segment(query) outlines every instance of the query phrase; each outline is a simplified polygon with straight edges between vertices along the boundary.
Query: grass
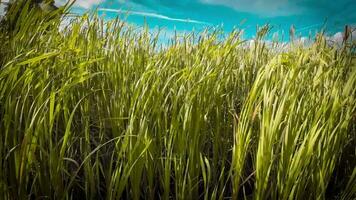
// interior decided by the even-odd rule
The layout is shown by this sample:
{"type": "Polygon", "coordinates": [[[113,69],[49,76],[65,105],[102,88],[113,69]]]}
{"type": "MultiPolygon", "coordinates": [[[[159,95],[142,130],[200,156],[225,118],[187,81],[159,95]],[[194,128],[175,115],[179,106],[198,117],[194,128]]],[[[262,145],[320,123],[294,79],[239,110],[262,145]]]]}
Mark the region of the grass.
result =
{"type": "Polygon", "coordinates": [[[159,199],[351,199],[356,197],[355,139],[356,127],[356,62],[350,42],[339,49],[328,45],[324,36],[318,35],[310,46],[291,44],[287,50],[280,52],[277,45],[269,48],[263,41],[269,27],[260,28],[253,46],[247,47],[238,29],[227,36],[220,35],[219,31],[213,32],[193,33],[175,39],[164,49],[159,50],[158,35],[152,35],[147,28],[139,29],[131,27],[120,20],[105,21],[97,16],[87,14],[73,19],[62,29],[60,11],[48,14],[29,9],[23,10],[18,20],[2,24],[0,36],[0,194],[2,199],[159,199]]]}

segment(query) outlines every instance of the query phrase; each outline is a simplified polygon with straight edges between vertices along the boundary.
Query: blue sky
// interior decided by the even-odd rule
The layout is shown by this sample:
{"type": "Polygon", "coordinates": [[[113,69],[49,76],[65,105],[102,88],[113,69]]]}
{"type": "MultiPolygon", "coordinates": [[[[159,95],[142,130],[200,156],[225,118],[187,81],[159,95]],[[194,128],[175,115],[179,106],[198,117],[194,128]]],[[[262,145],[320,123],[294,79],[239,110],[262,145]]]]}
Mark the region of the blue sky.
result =
{"type": "Polygon", "coordinates": [[[84,7],[89,8],[98,6],[100,13],[104,14],[108,18],[116,17],[119,14],[124,17],[127,10],[131,14],[126,20],[137,25],[141,25],[146,21],[151,28],[156,27],[164,27],[167,32],[171,32],[174,30],[181,32],[186,32],[194,30],[198,31],[203,29],[207,26],[217,26],[222,25],[224,30],[227,32],[231,31],[235,26],[244,30],[244,37],[251,38],[256,34],[256,26],[268,23],[273,26],[272,32],[278,32],[280,37],[284,34],[286,39],[289,32],[289,28],[293,24],[298,35],[305,36],[313,34],[324,26],[326,26],[328,33],[332,35],[343,30],[344,24],[356,25],[356,2],[353,0],[341,0],[337,1],[333,0],[114,0],[107,0],[103,1],[97,0],[87,0],[84,7]]]}
{"type": "MultiPolygon", "coordinates": [[[[235,27],[243,29],[245,38],[253,38],[256,32],[256,26],[268,23],[273,26],[272,33],[277,32],[281,40],[284,32],[284,37],[288,38],[289,29],[292,24],[295,26],[297,35],[306,36],[313,34],[324,26],[330,35],[334,35],[343,30],[345,23],[356,27],[356,0],[249,0],[77,0],[74,11],[81,13],[91,9],[98,8],[98,12],[108,19],[113,18],[119,15],[126,19],[130,23],[141,26],[146,22],[150,28],[163,28],[168,34],[176,30],[179,32],[199,31],[208,26],[223,26],[224,31],[229,32],[235,27]]],[[[56,0],[56,3],[63,4],[64,0],[56,0]]]]}

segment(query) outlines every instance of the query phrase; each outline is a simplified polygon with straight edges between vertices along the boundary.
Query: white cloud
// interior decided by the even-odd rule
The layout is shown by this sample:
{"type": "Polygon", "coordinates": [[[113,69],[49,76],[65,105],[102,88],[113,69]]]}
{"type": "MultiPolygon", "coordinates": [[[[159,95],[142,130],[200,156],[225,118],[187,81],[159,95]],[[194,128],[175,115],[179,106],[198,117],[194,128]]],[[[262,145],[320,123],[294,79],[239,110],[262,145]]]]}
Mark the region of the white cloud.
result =
{"type": "Polygon", "coordinates": [[[55,0],[55,5],[57,6],[61,6],[65,5],[67,1],[65,0],[55,0]]]}
{"type": "Polygon", "coordinates": [[[75,4],[79,6],[80,7],[87,9],[99,4],[104,1],[102,0],[77,0],[75,4]]]}
{"type": "MultiPolygon", "coordinates": [[[[331,44],[337,44],[335,45],[339,46],[343,44],[343,40],[344,34],[343,32],[338,32],[333,35],[329,37],[327,37],[328,42],[331,44]]],[[[351,35],[351,37],[349,37],[349,40],[351,40],[355,41],[356,39],[356,31],[353,31],[351,35]]]]}
{"type": "Polygon", "coordinates": [[[1,0],[0,9],[0,16],[3,16],[5,14],[5,10],[6,4],[7,2],[8,4],[9,0],[1,0]]]}
{"type": "Polygon", "coordinates": [[[126,13],[130,15],[135,15],[149,17],[161,19],[165,20],[183,22],[188,23],[203,24],[208,25],[210,24],[205,22],[194,20],[188,19],[174,18],[159,14],[155,13],[147,12],[131,11],[115,9],[101,8],[97,9],[100,11],[112,12],[119,13],[126,13]]]}
{"type": "MultiPolygon", "coordinates": [[[[98,5],[103,2],[105,1],[103,0],[76,0],[76,3],[75,1],[74,6],[86,9],[92,8],[94,6],[98,5]]],[[[69,1],[67,0],[56,0],[55,3],[57,6],[61,6],[65,4],[65,3],[69,1]]]]}
{"type": "Polygon", "coordinates": [[[3,16],[5,12],[5,10],[4,12],[5,7],[2,3],[0,6],[0,16],[3,16]]]}
{"type": "Polygon", "coordinates": [[[293,2],[286,0],[200,0],[202,3],[227,6],[239,11],[252,13],[262,15],[273,17],[274,16],[285,16],[297,14],[301,13],[303,10],[303,8],[299,6],[294,2],[293,2]]]}
{"type": "Polygon", "coordinates": [[[343,41],[343,33],[341,32],[339,32],[330,37],[328,39],[336,43],[337,44],[341,44],[343,41]]]}

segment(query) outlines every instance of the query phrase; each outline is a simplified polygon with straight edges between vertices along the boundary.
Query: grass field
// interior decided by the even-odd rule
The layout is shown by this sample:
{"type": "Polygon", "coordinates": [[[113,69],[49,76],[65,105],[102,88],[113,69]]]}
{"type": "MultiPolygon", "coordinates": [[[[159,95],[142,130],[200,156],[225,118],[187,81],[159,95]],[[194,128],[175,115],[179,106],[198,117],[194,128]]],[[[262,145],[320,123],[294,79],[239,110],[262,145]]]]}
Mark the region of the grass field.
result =
{"type": "Polygon", "coordinates": [[[0,27],[0,199],[231,199],[356,199],[356,62],[353,43],[346,43],[340,48],[329,46],[322,34],[315,37],[313,43],[307,46],[291,43],[286,50],[279,52],[277,44],[266,46],[264,39],[269,27],[259,28],[254,44],[248,47],[237,30],[224,37],[217,31],[190,34],[174,39],[163,49],[159,49],[158,35],[152,35],[147,28],[136,29],[119,20],[106,21],[94,15],[84,15],[62,25],[58,12],[43,14],[25,7],[21,11],[13,10],[12,16],[17,16],[0,27]]]}

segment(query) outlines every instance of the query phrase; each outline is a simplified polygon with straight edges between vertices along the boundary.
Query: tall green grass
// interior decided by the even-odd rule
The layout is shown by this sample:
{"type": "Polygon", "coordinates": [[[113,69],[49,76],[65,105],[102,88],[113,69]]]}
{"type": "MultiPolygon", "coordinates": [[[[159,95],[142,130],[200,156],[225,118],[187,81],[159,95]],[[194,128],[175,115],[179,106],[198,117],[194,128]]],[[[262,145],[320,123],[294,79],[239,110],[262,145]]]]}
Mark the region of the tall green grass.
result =
{"type": "Polygon", "coordinates": [[[174,38],[169,46],[159,50],[159,36],[151,34],[147,28],[137,29],[117,19],[108,22],[92,14],[74,18],[64,26],[58,12],[44,14],[29,8],[29,12],[21,10],[23,17],[1,26],[0,39],[0,183],[1,199],[226,199],[353,199],[356,194],[355,141],[356,125],[356,61],[347,44],[341,49],[328,46],[323,36],[318,36],[310,47],[293,44],[283,52],[266,45],[263,38],[268,31],[268,26],[260,29],[253,45],[248,47],[237,29],[222,40],[218,32],[191,33],[180,38],[174,38]]]}

